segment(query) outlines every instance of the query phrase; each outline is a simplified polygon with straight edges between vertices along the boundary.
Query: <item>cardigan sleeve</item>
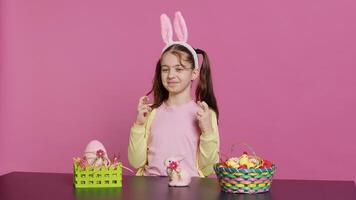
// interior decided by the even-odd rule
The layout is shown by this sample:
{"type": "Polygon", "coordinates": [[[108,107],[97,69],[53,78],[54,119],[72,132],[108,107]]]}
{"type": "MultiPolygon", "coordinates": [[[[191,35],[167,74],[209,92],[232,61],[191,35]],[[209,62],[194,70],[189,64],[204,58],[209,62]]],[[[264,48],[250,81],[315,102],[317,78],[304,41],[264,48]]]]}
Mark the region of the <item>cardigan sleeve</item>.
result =
{"type": "Polygon", "coordinates": [[[135,123],[131,128],[130,132],[128,148],[128,159],[130,164],[135,168],[142,168],[146,165],[147,161],[147,141],[149,133],[151,123],[155,113],[154,109],[149,115],[144,124],[145,125],[139,125],[135,123]]]}
{"type": "Polygon", "coordinates": [[[139,168],[144,166],[146,162],[147,152],[147,145],[145,137],[145,127],[144,125],[140,125],[134,124],[131,128],[130,133],[128,149],[128,159],[131,165],[135,168],[139,168]]]}
{"type": "Polygon", "coordinates": [[[216,113],[212,110],[211,109],[212,117],[212,122],[213,132],[209,133],[202,132],[200,136],[200,140],[198,150],[198,169],[201,173],[203,176],[207,176],[213,173],[214,173],[213,166],[215,163],[219,162],[219,144],[220,146],[219,132],[217,122],[217,118],[216,113]]]}

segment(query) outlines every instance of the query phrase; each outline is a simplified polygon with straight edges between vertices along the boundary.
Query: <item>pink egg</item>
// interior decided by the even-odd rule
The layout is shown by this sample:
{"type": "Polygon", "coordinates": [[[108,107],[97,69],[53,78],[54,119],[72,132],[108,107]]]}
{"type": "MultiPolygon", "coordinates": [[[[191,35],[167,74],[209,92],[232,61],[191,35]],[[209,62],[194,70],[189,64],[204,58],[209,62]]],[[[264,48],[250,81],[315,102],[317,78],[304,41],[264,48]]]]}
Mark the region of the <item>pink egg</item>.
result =
{"type": "Polygon", "coordinates": [[[87,159],[88,163],[91,165],[95,164],[95,166],[108,165],[109,163],[107,152],[103,144],[97,140],[91,140],[87,145],[85,149],[84,154],[87,159]],[[103,159],[98,159],[98,158],[97,154],[98,150],[102,150],[104,154],[103,155],[103,159]]]}

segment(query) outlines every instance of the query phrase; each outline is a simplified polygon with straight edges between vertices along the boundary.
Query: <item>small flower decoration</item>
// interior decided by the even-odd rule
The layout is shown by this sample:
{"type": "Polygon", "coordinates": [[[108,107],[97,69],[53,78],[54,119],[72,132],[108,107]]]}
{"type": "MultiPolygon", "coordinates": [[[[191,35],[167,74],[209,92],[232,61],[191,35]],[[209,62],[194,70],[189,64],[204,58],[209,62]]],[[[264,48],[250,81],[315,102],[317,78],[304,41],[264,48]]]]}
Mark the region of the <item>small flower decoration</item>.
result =
{"type": "Polygon", "coordinates": [[[111,158],[111,163],[114,164],[118,163],[119,160],[119,156],[114,155],[112,159],[111,158]]]}
{"type": "Polygon", "coordinates": [[[79,162],[79,166],[83,169],[85,169],[85,168],[87,165],[87,160],[85,156],[81,158],[79,162]]]}
{"type": "Polygon", "coordinates": [[[178,165],[178,163],[174,161],[170,161],[169,166],[170,169],[175,170],[177,169],[178,165]]]}
{"type": "Polygon", "coordinates": [[[116,168],[118,166],[119,162],[119,156],[114,155],[110,160],[110,163],[113,168],[116,168]]]}
{"type": "Polygon", "coordinates": [[[87,165],[88,167],[88,163],[86,158],[85,156],[83,157],[79,157],[73,158],[74,162],[82,169],[84,170],[87,165]]]}
{"type": "Polygon", "coordinates": [[[96,152],[96,156],[99,158],[104,158],[105,154],[105,152],[101,149],[100,149],[96,152]]]}

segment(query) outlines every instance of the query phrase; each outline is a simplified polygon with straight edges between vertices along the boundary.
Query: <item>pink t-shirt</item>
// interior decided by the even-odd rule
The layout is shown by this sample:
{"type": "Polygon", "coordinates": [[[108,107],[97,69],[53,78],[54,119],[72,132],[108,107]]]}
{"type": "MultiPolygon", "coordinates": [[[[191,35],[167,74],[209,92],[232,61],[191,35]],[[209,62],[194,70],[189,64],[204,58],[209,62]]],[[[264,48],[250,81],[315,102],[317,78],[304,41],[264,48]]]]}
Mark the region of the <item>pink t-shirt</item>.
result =
{"type": "Polygon", "coordinates": [[[164,103],[159,107],[157,108],[155,116],[152,123],[148,141],[148,163],[144,169],[144,175],[149,176],[167,176],[166,169],[164,165],[165,158],[180,155],[184,156],[185,160],[181,161],[180,166],[192,176],[199,176],[198,171],[196,166],[197,150],[199,142],[200,130],[197,123],[196,114],[198,110],[198,105],[193,101],[177,106],[169,106],[164,103]]]}

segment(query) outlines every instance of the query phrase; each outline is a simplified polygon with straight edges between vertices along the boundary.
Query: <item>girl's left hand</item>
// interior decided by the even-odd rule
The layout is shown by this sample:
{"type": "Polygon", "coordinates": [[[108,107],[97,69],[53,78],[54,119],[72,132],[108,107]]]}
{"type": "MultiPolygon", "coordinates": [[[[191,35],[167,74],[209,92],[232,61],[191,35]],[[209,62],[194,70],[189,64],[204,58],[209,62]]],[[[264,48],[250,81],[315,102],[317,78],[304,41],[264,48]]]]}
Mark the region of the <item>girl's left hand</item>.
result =
{"type": "Polygon", "coordinates": [[[200,107],[198,112],[197,113],[197,117],[198,123],[200,128],[203,133],[212,133],[213,131],[212,125],[211,122],[211,112],[208,105],[204,101],[202,102],[198,101],[197,103],[199,107],[200,107]]]}

